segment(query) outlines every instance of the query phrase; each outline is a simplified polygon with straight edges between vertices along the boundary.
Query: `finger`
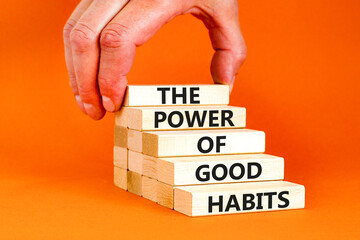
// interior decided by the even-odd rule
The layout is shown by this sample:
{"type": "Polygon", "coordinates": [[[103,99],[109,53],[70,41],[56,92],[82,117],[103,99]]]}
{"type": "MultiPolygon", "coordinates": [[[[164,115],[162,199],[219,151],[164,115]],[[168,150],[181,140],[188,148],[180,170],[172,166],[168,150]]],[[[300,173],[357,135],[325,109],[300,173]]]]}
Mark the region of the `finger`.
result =
{"type": "Polygon", "coordinates": [[[124,7],[128,0],[111,0],[107,1],[99,0],[94,0],[88,8],[77,22],[70,35],[70,41],[71,45],[74,70],[79,94],[84,105],[87,114],[94,119],[100,119],[104,116],[105,112],[104,108],[103,108],[98,86],[97,79],[99,59],[99,48],[98,40],[101,31],[110,20],[124,7]]]}
{"type": "Polygon", "coordinates": [[[76,81],[75,73],[73,63],[71,46],[70,41],[70,34],[76,23],[80,18],[81,16],[86,10],[90,4],[91,4],[92,0],[82,0],[78,5],[74,11],[71,15],[64,27],[63,32],[63,36],[65,52],[65,58],[68,71],[68,73],[70,81],[70,86],[74,95],[78,105],[82,112],[86,113],[84,106],[80,98],[78,89],[76,81]]]}
{"type": "Polygon", "coordinates": [[[215,83],[227,84],[230,85],[230,92],[235,81],[235,76],[246,57],[246,47],[245,42],[240,30],[237,0],[225,1],[221,1],[215,0],[213,6],[202,7],[202,12],[193,14],[201,19],[202,19],[208,29],[213,48],[216,51],[213,57],[211,65],[211,72],[215,83]]]}
{"type": "Polygon", "coordinates": [[[121,106],[126,88],[127,80],[126,76],[130,70],[134,59],[136,46],[142,45],[152,37],[156,32],[160,28],[171,19],[178,14],[182,7],[180,1],[160,1],[138,0],[132,0],[126,6],[106,27],[101,34],[100,42],[101,50],[99,76],[99,85],[105,109],[112,112],[118,110],[121,106]]]}

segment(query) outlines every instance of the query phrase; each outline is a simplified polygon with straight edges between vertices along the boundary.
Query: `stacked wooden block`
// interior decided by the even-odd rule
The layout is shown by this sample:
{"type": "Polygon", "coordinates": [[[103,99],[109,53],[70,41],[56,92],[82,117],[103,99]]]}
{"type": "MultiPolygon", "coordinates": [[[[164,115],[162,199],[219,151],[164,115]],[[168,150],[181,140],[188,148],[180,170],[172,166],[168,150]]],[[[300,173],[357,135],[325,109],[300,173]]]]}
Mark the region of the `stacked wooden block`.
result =
{"type": "Polygon", "coordinates": [[[115,185],[123,189],[190,216],[194,216],[303,208],[305,203],[305,190],[303,186],[288,182],[282,181],[284,177],[284,158],[263,154],[265,147],[265,134],[261,131],[245,129],[245,123],[246,113],[245,108],[229,106],[229,89],[227,85],[202,85],[142,86],[129,85],[127,91],[122,109],[115,114],[114,181],[115,185]]]}

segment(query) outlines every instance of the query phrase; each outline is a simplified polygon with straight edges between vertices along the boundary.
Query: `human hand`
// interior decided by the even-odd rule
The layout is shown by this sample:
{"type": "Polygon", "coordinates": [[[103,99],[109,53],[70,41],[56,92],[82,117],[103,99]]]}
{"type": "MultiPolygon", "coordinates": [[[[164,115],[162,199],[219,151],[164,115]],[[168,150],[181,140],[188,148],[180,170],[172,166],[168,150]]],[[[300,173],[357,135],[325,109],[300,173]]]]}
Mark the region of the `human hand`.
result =
{"type": "Polygon", "coordinates": [[[70,79],[70,85],[81,110],[94,119],[101,119],[107,111],[112,112],[118,110],[121,106],[127,84],[126,76],[130,70],[135,56],[135,49],[146,42],[166,23],[178,15],[189,13],[203,21],[208,30],[215,53],[211,65],[211,73],[215,83],[228,84],[232,88],[236,74],[246,56],[246,47],[240,29],[238,17],[238,6],[236,0],[82,0],[72,14],[64,28],[65,56],[70,79]]]}

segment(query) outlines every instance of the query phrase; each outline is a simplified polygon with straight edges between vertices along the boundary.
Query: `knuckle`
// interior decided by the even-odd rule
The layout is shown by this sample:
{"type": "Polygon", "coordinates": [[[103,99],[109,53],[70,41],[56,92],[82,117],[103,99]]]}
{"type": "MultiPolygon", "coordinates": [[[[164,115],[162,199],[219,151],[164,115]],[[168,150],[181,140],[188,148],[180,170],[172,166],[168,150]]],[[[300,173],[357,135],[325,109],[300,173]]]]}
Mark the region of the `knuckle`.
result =
{"type": "Polygon", "coordinates": [[[102,48],[117,48],[124,44],[124,42],[128,42],[129,40],[129,35],[126,27],[123,25],[116,23],[112,23],[106,28],[102,31],[100,39],[100,44],[102,48]]]}
{"type": "Polygon", "coordinates": [[[70,37],[70,41],[72,48],[76,51],[84,51],[88,50],[95,41],[96,40],[96,36],[95,31],[90,28],[85,24],[79,23],[75,25],[75,27],[71,30],[70,37]]]}
{"type": "Polygon", "coordinates": [[[69,19],[66,23],[63,29],[63,36],[65,40],[69,40],[70,38],[70,34],[72,30],[76,24],[76,21],[72,19],[69,19]]]}

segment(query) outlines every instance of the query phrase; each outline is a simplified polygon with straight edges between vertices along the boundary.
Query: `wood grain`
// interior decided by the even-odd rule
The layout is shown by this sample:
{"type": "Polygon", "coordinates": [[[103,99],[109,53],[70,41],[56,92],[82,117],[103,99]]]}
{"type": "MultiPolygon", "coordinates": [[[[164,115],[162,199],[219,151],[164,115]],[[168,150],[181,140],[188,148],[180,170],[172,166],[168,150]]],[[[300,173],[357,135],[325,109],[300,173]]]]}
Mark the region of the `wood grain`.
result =
{"type": "Polygon", "coordinates": [[[122,147],[114,146],[114,153],[113,151],[114,159],[114,166],[121,167],[119,168],[127,169],[128,167],[128,151],[127,149],[122,147]]]}
{"type": "Polygon", "coordinates": [[[115,125],[114,130],[114,145],[120,147],[124,148],[128,148],[128,128],[121,126],[119,126],[115,125]]]}
{"type": "Polygon", "coordinates": [[[224,105],[218,106],[192,106],[142,107],[122,107],[121,111],[115,114],[115,123],[117,125],[140,131],[171,130],[211,129],[243,128],[244,128],[246,121],[246,109],[241,107],[228,106],[224,105]]]}
{"type": "Polygon", "coordinates": [[[142,193],[143,197],[152,201],[157,202],[157,187],[158,181],[155,179],[150,178],[146,176],[142,176],[142,193]]]}
{"type": "Polygon", "coordinates": [[[181,105],[192,104],[191,98],[199,103],[194,103],[194,105],[227,105],[229,102],[229,85],[211,84],[209,85],[128,85],[126,93],[124,100],[123,105],[128,106],[150,106],[173,105],[181,105]],[[185,92],[186,96],[184,102],[181,97],[177,97],[173,102],[173,90],[177,94],[181,94],[185,92]],[[160,88],[165,89],[170,89],[166,92],[164,100],[160,88]],[[191,90],[196,90],[192,92],[195,94],[191,94],[191,90]]]}
{"type": "Polygon", "coordinates": [[[259,181],[280,180],[284,179],[284,160],[283,158],[265,154],[238,154],[234,155],[221,155],[209,156],[187,157],[156,158],[156,176],[159,181],[175,186],[182,185],[221,183],[259,181]]]}
{"type": "Polygon", "coordinates": [[[137,195],[142,196],[142,178],[141,174],[135,173],[137,172],[128,171],[127,178],[127,185],[128,191],[137,195]]]}
{"type": "Polygon", "coordinates": [[[126,169],[120,168],[115,166],[114,169],[114,182],[115,186],[116,186],[122,189],[127,190],[127,180],[128,182],[127,173],[128,171],[126,169]]]}
{"type": "Polygon", "coordinates": [[[157,131],[143,132],[142,139],[142,152],[147,155],[157,157],[188,156],[204,155],[225,154],[250,153],[261,153],[265,151],[265,132],[247,129],[223,129],[221,130],[204,130],[182,131],[157,131]],[[203,150],[207,150],[208,152],[200,151],[199,144],[203,150]],[[210,142],[212,142],[212,147],[210,147],[210,142]]]}
{"type": "Polygon", "coordinates": [[[189,216],[196,216],[213,215],[237,213],[254,212],[293,209],[304,208],[305,204],[305,188],[301,185],[283,181],[269,181],[267,182],[235,183],[227,184],[216,184],[193,186],[175,187],[174,192],[174,209],[189,216]]]}

